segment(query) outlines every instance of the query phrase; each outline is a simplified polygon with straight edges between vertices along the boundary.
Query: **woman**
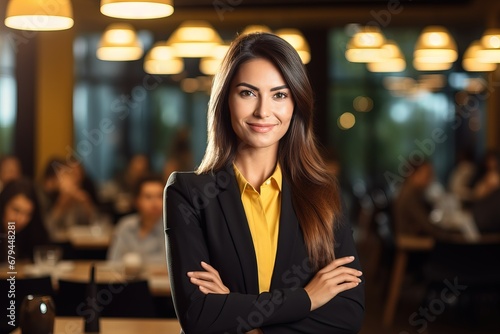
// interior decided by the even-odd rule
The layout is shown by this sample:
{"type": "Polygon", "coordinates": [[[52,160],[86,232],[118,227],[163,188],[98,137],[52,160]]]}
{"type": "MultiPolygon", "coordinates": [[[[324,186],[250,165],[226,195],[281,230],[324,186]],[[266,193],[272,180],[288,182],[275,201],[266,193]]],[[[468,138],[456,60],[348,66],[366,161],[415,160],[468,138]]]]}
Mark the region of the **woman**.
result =
{"type": "Polygon", "coordinates": [[[272,33],[242,35],[233,42],[214,81],[208,111],[208,146],[202,162],[196,173],[173,173],[166,186],[166,216],[167,252],[173,300],[184,333],[354,333],[360,330],[364,309],[364,293],[360,279],[361,273],[351,232],[347,224],[340,224],[339,190],[319,155],[312,131],[313,92],[298,53],[286,42],[272,33]]]}
{"type": "MultiPolygon", "coordinates": [[[[14,235],[10,231],[15,231],[15,252],[14,256],[17,261],[24,259],[32,260],[34,247],[38,245],[46,244],[48,241],[47,233],[44,227],[41,210],[38,199],[37,194],[32,182],[26,179],[20,179],[7,183],[0,195],[0,216],[1,220],[0,229],[0,234],[5,236],[14,235]]],[[[2,245],[2,260],[6,260],[6,245],[2,245]]]]}

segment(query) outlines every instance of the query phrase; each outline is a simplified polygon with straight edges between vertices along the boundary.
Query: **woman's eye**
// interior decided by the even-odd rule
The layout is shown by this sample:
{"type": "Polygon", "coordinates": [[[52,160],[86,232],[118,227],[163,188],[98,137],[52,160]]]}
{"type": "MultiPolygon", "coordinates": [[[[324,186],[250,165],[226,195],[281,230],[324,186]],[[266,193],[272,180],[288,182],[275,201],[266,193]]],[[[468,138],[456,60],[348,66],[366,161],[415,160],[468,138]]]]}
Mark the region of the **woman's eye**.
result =
{"type": "Polygon", "coordinates": [[[248,90],[244,90],[240,92],[240,96],[245,97],[255,96],[255,95],[252,91],[248,90]]]}
{"type": "Polygon", "coordinates": [[[275,94],[275,98],[279,99],[283,99],[287,97],[288,96],[287,94],[282,92],[279,92],[275,94]]]}

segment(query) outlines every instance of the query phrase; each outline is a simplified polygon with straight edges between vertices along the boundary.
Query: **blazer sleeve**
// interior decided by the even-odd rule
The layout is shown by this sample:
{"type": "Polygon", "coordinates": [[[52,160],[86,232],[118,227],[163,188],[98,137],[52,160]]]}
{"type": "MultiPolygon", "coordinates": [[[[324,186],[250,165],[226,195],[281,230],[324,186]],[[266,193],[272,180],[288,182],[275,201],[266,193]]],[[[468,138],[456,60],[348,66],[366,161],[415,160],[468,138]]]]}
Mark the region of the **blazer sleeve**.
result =
{"type": "MultiPolygon", "coordinates": [[[[312,334],[357,333],[361,330],[364,316],[364,278],[361,277],[362,281],[357,287],[343,292],[339,294],[323,306],[309,313],[307,317],[298,321],[285,324],[269,326],[261,328],[265,334],[277,334],[308,333],[312,334]]],[[[336,258],[348,256],[355,256],[355,260],[347,266],[361,270],[360,264],[352,235],[351,225],[344,221],[336,230],[335,238],[336,242],[335,252],[336,258]]]]}
{"type": "Polygon", "coordinates": [[[182,328],[186,334],[197,333],[244,333],[254,328],[298,321],[307,317],[310,312],[310,299],[303,288],[285,289],[279,289],[255,295],[238,293],[220,294],[204,294],[193,284],[188,280],[187,271],[202,271],[201,261],[211,263],[203,226],[206,222],[202,213],[203,209],[196,200],[196,194],[192,194],[193,184],[193,178],[200,177],[192,174],[175,173],[170,177],[165,190],[165,227],[167,239],[167,259],[170,278],[172,296],[176,312],[182,328]]]}

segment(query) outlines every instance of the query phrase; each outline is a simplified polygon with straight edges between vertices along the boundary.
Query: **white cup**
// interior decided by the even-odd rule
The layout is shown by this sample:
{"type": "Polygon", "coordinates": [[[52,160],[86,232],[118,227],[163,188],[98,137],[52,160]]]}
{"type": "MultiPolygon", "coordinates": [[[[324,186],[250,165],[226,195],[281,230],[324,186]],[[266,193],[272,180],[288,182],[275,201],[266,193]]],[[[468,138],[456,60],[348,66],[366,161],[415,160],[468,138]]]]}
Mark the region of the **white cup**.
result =
{"type": "Polygon", "coordinates": [[[140,276],[143,267],[142,264],[142,259],[139,253],[134,252],[125,253],[122,259],[124,268],[124,274],[127,279],[134,279],[140,276]]]}

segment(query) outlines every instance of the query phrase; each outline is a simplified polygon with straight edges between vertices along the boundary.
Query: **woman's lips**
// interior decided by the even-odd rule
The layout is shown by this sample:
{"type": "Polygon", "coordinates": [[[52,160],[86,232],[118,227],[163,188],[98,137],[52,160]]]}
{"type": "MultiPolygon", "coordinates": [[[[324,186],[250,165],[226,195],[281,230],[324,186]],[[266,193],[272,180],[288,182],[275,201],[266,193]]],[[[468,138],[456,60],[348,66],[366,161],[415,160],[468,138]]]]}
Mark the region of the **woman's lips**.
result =
{"type": "Polygon", "coordinates": [[[261,133],[266,133],[272,130],[276,125],[277,124],[264,124],[252,123],[248,123],[248,125],[253,131],[261,133]]]}

